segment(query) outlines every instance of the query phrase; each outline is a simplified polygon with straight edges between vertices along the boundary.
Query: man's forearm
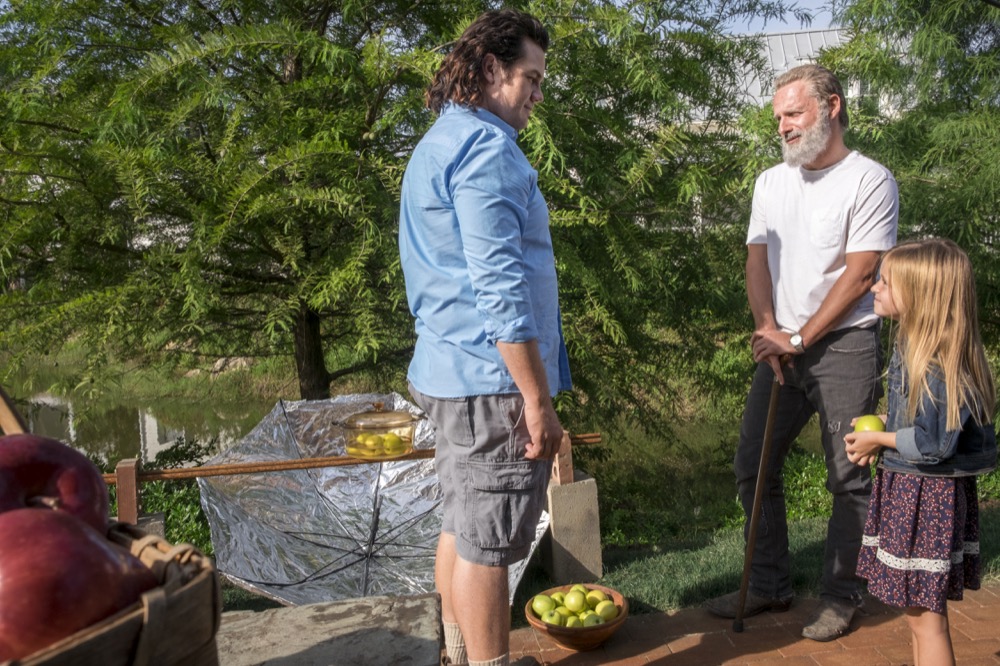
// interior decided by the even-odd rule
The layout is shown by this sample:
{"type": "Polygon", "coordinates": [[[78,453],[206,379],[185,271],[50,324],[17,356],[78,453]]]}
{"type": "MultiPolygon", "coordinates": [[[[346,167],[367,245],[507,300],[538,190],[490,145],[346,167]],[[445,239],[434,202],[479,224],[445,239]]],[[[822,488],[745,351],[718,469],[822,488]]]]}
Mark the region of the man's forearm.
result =
{"type": "Polygon", "coordinates": [[[564,432],[553,407],[545,370],[536,340],[522,343],[510,343],[498,342],[497,347],[524,400],[525,411],[524,416],[530,439],[526,447],[525,457],[529,459],[551,460],[559,450],[564,432]]]}
{"type": "Polygon", "coordinates": [[[777,327],[774,315],[773,294],[769,269],[766,257],[766,246],[750,245],[748,249],[748,257],[746,265],[746,287],[748,302],[754,319],[755,329],[777,327]]]}
{"type": "Polygon", "coordinates": [[[536,340],[518,343],[497,342],[497,348],[519,390],[526,402],[535,406],[542,406],[551,403],[547,378],[536,340]]]}
{"type": "Polygon", "coordinates": [[[821,339],[852,311],[871,288],[880,253],[876,252],[861,252],[847,255],[847,267],[835,283],[817,311],[800,330],[803,340],[803,344],[807,347],[816,341],[821,339]]]}

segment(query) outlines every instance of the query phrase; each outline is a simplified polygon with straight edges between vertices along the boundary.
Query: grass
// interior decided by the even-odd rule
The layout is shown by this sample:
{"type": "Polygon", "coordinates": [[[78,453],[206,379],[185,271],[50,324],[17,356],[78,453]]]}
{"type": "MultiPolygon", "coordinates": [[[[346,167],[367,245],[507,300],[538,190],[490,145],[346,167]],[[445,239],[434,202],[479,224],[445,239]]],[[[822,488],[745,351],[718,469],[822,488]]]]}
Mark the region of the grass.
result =
{"type": "Polygon", "coordinates": [[[258,612],[264,610],[283,607],[283,605],[269,598],[242,588],[230,582],[222,576],[222,585],[223,611],[227,612],[244,611],[258,612]]]}
{"type": "MultiPolygon", "coordinates": [[[[606,546],[603,550],[604,575],[598,582],[619,591],[629,599],[630,613],[641,614],[697,606],[709,598],[740,589],[745,544],[739,530],[726,528],[693,540],[674,540],[655,545],[631,547],[606,546]]],[[[797,595],[804,597],[818,597],[826,527],[826,518],[815,517],[790,521],[789,532],[793,584],[797,595]]],[[[1000,502],[991,500],[983,503],[980,517],[981,531],[982,577],[984,585],[1000,583],[1000,502]]],[[[522,610],[533,593],[556,584],[548,578],[539,564],[533,562],[527,569],[515,596],[513,607],[513,623],[515,627],[527,626],[522,610]]]]}
{"type": "MultiPolygon", "coordinates": [[[[705,599],[739,589],[744,557],[742,531],[743,513],[736,496],[731,460],[735,452],[736,434],[721,426],[699,425],[681,434],[673,441],[651,441],[638,432],[628,433],[620,440],[604,442],[599,450],[574,452],[576,466],[584,468],[598,482],[604,573],[599,582],[628,596],[632,613],[656,612],[700,605],[705,599]]],[[[832,502],[824,486],[826,472],[823,457],[806,445],[819,439],[815,422],[804,432],[790,454],[783,471],[789,512],[789,535],[794,589],[799,596],[818,596],[827,522],[832,502]]],[[[984,583],[1000,583],[1000,471],[979,478],[982,575],[984,583]]],[[[529,565],[514,600],[514,626],[525,626],[521,610],[531,594],[554,585],[538,563],[529,565]]]]}

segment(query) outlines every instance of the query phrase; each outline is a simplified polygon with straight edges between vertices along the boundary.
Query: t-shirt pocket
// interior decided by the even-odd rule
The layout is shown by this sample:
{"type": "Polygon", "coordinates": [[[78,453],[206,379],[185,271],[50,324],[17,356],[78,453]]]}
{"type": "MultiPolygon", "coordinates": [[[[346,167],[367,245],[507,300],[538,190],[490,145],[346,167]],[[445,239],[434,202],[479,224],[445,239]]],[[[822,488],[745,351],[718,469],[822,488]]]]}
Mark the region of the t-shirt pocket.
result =
{"type": "Polygon", "coordinates": [[[812,210],[809,222],[810,240],[816,248],[828,248],[838,246],[844,241],[845,221],[844,213],[839,209],[833,208],[817,208],[812,210]]]}

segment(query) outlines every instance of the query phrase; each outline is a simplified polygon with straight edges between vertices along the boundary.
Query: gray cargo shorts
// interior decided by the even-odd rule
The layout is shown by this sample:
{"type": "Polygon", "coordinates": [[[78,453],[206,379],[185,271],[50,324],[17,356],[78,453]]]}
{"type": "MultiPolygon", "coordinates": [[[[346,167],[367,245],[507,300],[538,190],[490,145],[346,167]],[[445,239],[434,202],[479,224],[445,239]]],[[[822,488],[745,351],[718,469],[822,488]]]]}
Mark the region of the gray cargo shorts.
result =
{"type": "Polygon", "coordinates": [[[540,515],[546,504],[548,482],[551,474],[551,460],[529,460],[524,457],[529,437],[524,417],[524,403],[521,394],[474,396],[462,398],[435,398],[424,395],[410,385],[409,391],[417,405],[426,412],[436,431],[435,465],[444,496],[442,531],[455,536],[457,555],[467,561],[486,566],[506,566],[528,556],[540,515]]]}

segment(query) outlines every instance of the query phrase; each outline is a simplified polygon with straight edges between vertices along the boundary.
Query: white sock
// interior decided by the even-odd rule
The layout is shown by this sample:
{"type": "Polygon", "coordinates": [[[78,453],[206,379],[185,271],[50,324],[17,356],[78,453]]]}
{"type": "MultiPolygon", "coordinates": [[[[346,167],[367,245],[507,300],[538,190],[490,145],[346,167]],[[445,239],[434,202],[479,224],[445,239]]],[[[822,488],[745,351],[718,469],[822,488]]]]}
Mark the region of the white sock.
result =
{"type": "Polygon", "coordinates": [[[509,653],[508,653],[494,659],[486,661],[470,661],[468,666],[509,666],[509,653]]]}
{"type": "Polygon", "coordinates": [[[458,624],[454,623],[443,622],[445,644],[446,652],[451,662],[456,666],[464,666],[468,663],[468,659],[465,642],[458,624]]]}

